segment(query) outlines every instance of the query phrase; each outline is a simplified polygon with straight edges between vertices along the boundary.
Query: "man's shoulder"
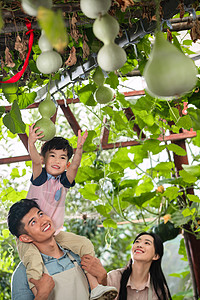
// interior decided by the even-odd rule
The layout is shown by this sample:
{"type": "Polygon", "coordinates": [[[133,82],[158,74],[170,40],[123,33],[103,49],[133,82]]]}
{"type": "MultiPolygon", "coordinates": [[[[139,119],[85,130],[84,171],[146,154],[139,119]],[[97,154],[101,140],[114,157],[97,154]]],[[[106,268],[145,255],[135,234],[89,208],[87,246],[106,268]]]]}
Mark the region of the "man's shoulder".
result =
{"type": "Polygon", "coordinates": [[[15,270],[14,269],[13,277],[16,276],[18,276],[19,274],[23,274],[21,275],[25,274],[26,276],[26,271],[25,267],[21,261],[17,266],[15,270]]]}
{"type": "Polygon", "coordinates": [[[12,300],[33,300],[34,298],[34,296],[29,287],[26,274],[26,270],[22,262],[20,262],[16,268],[12,276],[11,284],[12,296],[12,300]]]}

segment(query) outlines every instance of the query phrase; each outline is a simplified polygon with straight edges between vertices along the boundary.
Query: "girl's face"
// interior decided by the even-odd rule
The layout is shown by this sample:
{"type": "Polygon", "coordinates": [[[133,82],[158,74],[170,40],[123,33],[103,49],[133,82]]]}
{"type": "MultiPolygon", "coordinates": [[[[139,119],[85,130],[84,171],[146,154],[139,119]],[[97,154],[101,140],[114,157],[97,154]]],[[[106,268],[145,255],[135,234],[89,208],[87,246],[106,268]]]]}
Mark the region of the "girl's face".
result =
{"type": "Polygon", "coordinates": [[[47,173],[48,173],[54,176],[57,176],[63,173],[66,169],[68,161],[67,150],[61,150],[63,149],[58,150],[56,149],[52,149],[46,153],[44,160],[45,166],[47,173]]]}
{"type": "Polygon", "coordinates": [[[140,261],[147,262],[151,262],[154,260],[155,260],[159,259],[159,255],[155,253],[154,240],[152,236],[147,234],[145,234],[140,236],[135,240],[135,241],[132,247],[132,257],[133,261],[140,261]]]}

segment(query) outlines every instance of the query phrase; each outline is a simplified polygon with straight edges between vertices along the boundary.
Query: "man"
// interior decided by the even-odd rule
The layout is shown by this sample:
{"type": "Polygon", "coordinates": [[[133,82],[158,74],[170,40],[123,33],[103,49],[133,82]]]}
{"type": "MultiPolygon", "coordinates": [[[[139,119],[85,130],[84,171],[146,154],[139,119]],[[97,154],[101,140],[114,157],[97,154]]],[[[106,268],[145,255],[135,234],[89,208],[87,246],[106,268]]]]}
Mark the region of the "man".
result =
{"type": "MultiPolygon", "coordinates": [[[[80,266],[80,257],[69,250],[64,249],[57,244],[54,238],[55,229],[52,222],[51,218],[44,214],[40,209],[35,200],[23,199],[11,206],[8,216],[8,226],[11,233],[20,238],[20,240],[26,243],[33,243],[38,249],[43,257],[44,265],[44,274],[40,280],[29,279],[33,283],[34,283],[36,291],[32,292],[29,288],[25,268],[22,263],[19,264],[12,276],[12,300],[48,300],[52,299],[57,300],[67,299],[74,300],[89,300],[89,293],[88,282],[84,273],[80,266]]],[[[105,274],[96,275],[98,282],[100,283],[105,281],[105,274]]],[[[102,299],[108,300],[114,298],[103,296],[102,299]]]]}

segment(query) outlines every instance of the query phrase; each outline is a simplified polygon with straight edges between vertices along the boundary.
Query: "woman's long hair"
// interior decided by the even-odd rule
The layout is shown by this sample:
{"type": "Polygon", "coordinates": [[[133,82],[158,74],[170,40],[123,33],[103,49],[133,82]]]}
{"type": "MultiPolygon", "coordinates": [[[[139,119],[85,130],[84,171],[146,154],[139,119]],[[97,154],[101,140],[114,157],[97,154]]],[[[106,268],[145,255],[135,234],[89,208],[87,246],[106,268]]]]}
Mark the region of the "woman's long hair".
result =
{"type": "MultiPolygon", "coordinates": [[[[144,235],[148,235],[152,236],[154,240],[155,254],[159,254],[159,259],[155,260],[153,260],[150,269],[150,273],[151,281],[153,285],[154,289],[159,300],[165,300],[172,299],[171,296],[166,280],[161,267],[161,262],[163,254],[163,244],[160,238],[157,234],[153,233],[142,232],[136,237],[133,243],[141,236],[144,235]],[[161,293],[162,297],[159,295],[161,293]]],[[[127,300],[127,283],[132,271],[132,260],[131,258],[126,268],[122,274],[121,282],[120,283],[119,300],[127,300]]]]}

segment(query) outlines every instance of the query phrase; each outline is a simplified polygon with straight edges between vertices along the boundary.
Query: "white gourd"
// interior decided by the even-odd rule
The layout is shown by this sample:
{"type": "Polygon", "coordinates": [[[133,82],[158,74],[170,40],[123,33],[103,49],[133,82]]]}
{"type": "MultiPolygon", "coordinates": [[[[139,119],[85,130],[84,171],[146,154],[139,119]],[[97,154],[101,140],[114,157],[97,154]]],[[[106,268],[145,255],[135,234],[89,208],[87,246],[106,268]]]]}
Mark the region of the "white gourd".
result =
{"type": "Polygon", "coordinates": [[[38,44],[42,52],[38,57],[36,61],[36,65],[39,71],[44,74],[50,74],[54,72],[54,73],[58,71],[62,65],[62,58],[60,54],[58,52],[54,51],[44,32],[42,32],[42,34],[40,38],[39,39],[38,44]]]}
{"type": "Polygon", "coordinates": [[[53,48],[51,44],[47,38],[45,34],[44,30],[42,30],[42,33],[38,41],[38,45],[42,52],[47,51],[53,50],[53,48]]]}
{"type": "Polygon", "coordinates": [[[100,17],[96,19],[93,25],[93,32],[95,36],[105,44],[107,44],[111,42],[114,42],[115,38],[119,32],[120,26],[119,28],[119,24],[115,18],[108,14],[104,14],[106,15],[100,17]]]}
{"type": "Polygon", "coordinates": [[[125,64],[127,57],[126,58],[126,53],[123,48],[112,42],[108,44],[103,46],[99,51],[97,57],[97,61],[100,67],[104,70],[108,72],[113,71],[119,69],[125,64]]]}
{"type": "Polygon", "coordinates": [[[151,54],[149,60],[146,65],[143,74],[147,84],[147,90],[153,97],[173,99],[179,97],[184,94],[191,91],[195,87],[197,80],[197,76],[198,72],[196,67],[193,61],[182,52],[179,50],[172,44],[165,39],[162,32],[158,31],[155,36],[155,40],[151,54]]]}
{"type": "Polygon", "coordinates": [[[80,6],[83,13],[89,18],[95,19],[96,18],[107,13],[111,5],[111,0],[80,0],[80,6]]]}
{"type": "Polygon", "coordinates": [[[51,8],[53,4],[52,0],[22,0],[22,7],[25,13],[26,13],[31,16],[37,16],[37,14],[39,6],[42,6],[49,9],[51,8]]]}
{"type": "Polygon", "coordinates": [[[97,56],[97,60],[100,67],[104,70],[110,72],[110,71],[114,71],[120,68],[125,64],[126,60],[127,59],[125,50],[115,43],[114,41],[119,31],[119,25],[116,19],[113,17],[107,14],[96,19],[93,25],[93,31],[95,36],[102,41],[103,41],[104,45],[99,51],[97,56]]]}

